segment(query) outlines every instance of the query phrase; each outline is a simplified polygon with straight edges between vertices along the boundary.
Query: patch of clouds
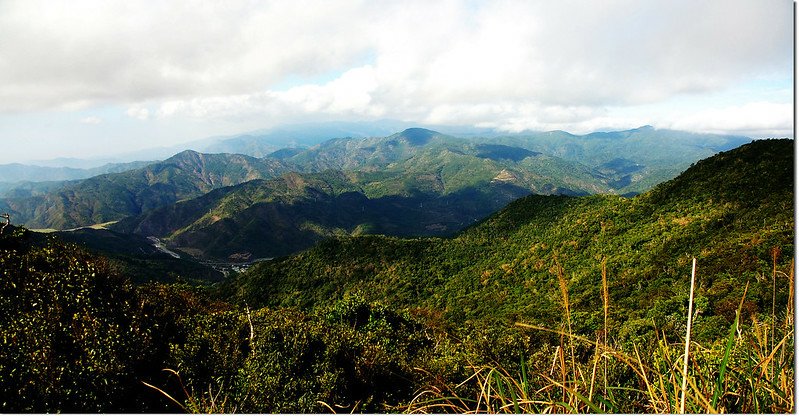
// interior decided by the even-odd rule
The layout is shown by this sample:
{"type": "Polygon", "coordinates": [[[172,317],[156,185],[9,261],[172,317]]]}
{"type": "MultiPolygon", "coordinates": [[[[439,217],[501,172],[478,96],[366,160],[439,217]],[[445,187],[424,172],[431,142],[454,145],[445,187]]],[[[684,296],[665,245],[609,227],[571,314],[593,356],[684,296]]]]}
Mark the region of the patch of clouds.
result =
{"type": "MultiPolygon", "coordinates": [[[[755,78],[784,80],[793,67],[792,4],[789,0],[645,1],[634,0],[582,1],[421,1],[295,1],[162,2],[6,0],[0,7],[0,112],[80,109],[100,105],[122,105],[129,117],[140,120],[218,120],[230,123],[258,120],[290,120],[309,117],[392,118],[432,123],[490,125],[510,131],[563,129],[574,133],[615,126],[626,128],[654,122],[681,128],[725,131],[758,128],[784,130],[786,119],[764,110],[768,105],[742,102],[724,108],[709,107],[678,118],[640,117],[624,110],[681,97],[701,96],[731,90],[755,78]],[[286,86],[290,79],[326,79],[286,86]],[[151,102],[152,111],[135,103],[151,102]]],[[[773,103],[782,115],[787,103],[773,103]]]]}
{"type": "Polygon", "coordinates": [[[82,118],[80,121],[82,124],[97,125],[102,123],[102,119],[98,117],[94,116],[87,116],[89,117],[82,118]]]}
{"type": "Polygon", "coordinates": [[[188,100],[172,100],[162,103],[156,115],[161,119],[185,116],[200,119],[219,119],[265,115],[278,118],[294,118],[309,114],[322,113],[340,116],[356,116],[379,117],[385,113],[385,108],[372,102],[373,93],[377,86],[372,67],[368,65],[347,71],[339,77],[321,85],[310,84],[293,87],[283,91],[268,91],[249,94],[195,98],[188,100]]]}
{"type": "Polygon", "coordinates": [[[289,74],[314,75],[344,67],[363,56],[369,38],[361,14],[363,7],[360,1],[348,0],[333,2],[288,2],[282,1],[258,3],[246,1],[205,2],[201,1],[144,3],[96,0],[22,0],[0,2],[0,84],[7,86],[0,90],[0,111],[60,109],[109,103],[124,103],[247,93],[277,82],[289,74]]]}
{"type": "Polygon", "coordinates": [[[373,94],[377,86],[374,69],[368,65],[363,67],[355,68],[346,72],[339,77],[323,85],[304,85],[291,88],[283,92],[276,92],[271,95],[276,101],[280,101],[288,105],[295,105],[307,112],[321,112],[333,114],[360,113],[373,116],[380,116],[381,110],[371,106],[373,94]]]}
{"type": "Polygon", "coordinates": [[[144,121],[148,120],[150,116],[150,112],[148,108],[144,107],[136,106],[132,106],[126,111],[126,115],[137,120],[144,121]]]}
{"type": "Polygon", "coordinates": [[[794,106],[790,103],[755,102],[737,106],[733,106],[721,108],[710,108],[676,119],[667,126],[674,129],[711,133],[728,133],[732,132],[744,135],[758,137],[793,137],[793,126],[794,106]]]}
{"type": "Polygon", "coordinates": [[[160,120],[178,118],[188,118],[208,120],[221,119],[233,119],[241,117],[249,117],[263,115],[272,113],[278,109],[272,105],[274,94],[270,92],[221,96],[199,97],[186,100],[171,100],[163,102],[156,113],[156,117],[160,120]]]}

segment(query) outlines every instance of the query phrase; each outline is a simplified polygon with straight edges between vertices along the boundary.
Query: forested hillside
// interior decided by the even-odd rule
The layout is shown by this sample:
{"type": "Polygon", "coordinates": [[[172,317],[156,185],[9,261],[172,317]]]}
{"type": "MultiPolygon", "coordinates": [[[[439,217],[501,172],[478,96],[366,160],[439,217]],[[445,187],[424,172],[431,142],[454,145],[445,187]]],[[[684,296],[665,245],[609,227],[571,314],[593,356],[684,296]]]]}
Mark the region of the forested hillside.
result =
{"type": "MultiPolygon", "coordinates": [[[[173,247],[201,257],[223,258],[246,256],[255,258],[272,257],[294,253],[308,248],[321,239],[337,235],[385,234],[399,236],[450,235],[518,198],[529,194],[529,189],[503,181],[487,181],[446,192],[440,186],[436,190],[435,178],[420,178],[412,174],[394,177],[380,173],[380,182],[374,181],[378,175],[337,171],[327,171],[319,174],[288,173],[276,179],[251,181],[238,186],[219,189],[200,197],[149,211],[139,216],[127,218],[109,227],[116,231],[162,237],[173,247]]],[[[456,177],[473,179],[467,171],[459,173],[456,177]]]]}
{"type": "MultiPolygon", "coordinates": [[[[575,136],[564,132],[528,133],[510,136],[457,138],[421,128],[412,128],[384,137],[330,139],[308,149],[285,149],[261,158],[231,154],[207,154],[185,151],[161,162],[123,172],[104,174],[80,181],[48,184],[23,184],[9,189],[0,201],[0,210],[11,213],[18,223],[34,228],[68,229],[110,222],[137,215],[184,200],[201,196],[212,190],[256,179],[270,179],[289,172],[320,173],[331,169],[359,175],[358,181],[369,198],[423,194],[431,198],[475,188],[497,202],[481,207],[479,219],[525,193],[491,194],[490,183],[500,182],[524,189],[526,193],[579,195],[599,193],[634,194],[648,189],[655,184],[674,177],[691,163],[749,140],[739,136],[705,135],[646,127],[633,130],[575,136]]],[[[279,143],[290,143],[287,135],[279,143]]]]}
{"type": "Polygon", "coordinates": [[[266,258],[295,253],[331,236],[378,234],[397,236],[449,236],[503,207],[510,202],[528,194],[583,195],[601,193],[619,193],[671,178],[692,161],[736,143],[739,137],[704,136],[648,128],[597,135],[561,137],[564,133],[546,136],[462,139],[419,128],[412,128],[386,137],[332,139],[310,149],[279,152],[272,155],[295,171],[271,180],[255,181],[215,191],[197,198],[150,210],[111,226],[115,231],[157,236],[172,247],[200,257],[220,260],[266,258]],[[645,156],[644,147],[657,148],[659,157],[645,156]],[[655,145],[665,137],[674,137],[667,145],[655,145]],[[557,138],[563,139],[561,149],[552,145],[557,138]],[[583,157],[591,166],[578,162],[583,157]],[[498,144],[511,141],[515,146],[498,144]],[[688,139],[694,139],[698,142],[690,145],[688,139]],[[593,157],[584,155],[589,149],[593,157]],[[556,153],[570,159],[550,155],[556,153]]]}
{"type": "MultiPolygon", "coordinates": [[[[3,412],[171,411],[220,412],[428,412],[601,413],[678,412],[681,395],[687,396],[686,412],[777,413],[794,412],[794,140],[760,140],[697,162],[680,176],[636,197],[539,195],[525,197],[450,238],[400,238],[375,235],[334,237],[298,254],[260,263],[218,285],[205,288],[162,284],[131,285],[125,269],[52,236],[42,239],[21,228],[6,228],[0,236],[0,406],[3,412]],[[691,305],[693,311],[688,373],[682,373],[682,354],[691,305]],[[698,261],[693,299],[689,299],[692,257],[698,261]]],[[[276,196],[290,199],[304,177],[296,174],[276,196]]],[[[346,195],[350,185],[343,173],[331,192],[346,195]]],[[[482,148],[483,152],[502,153],[505,148],[482,148]]]]}
{"type": "Polygon", "coordinates": [[[221,154],[208,155],[190,151],[184,151],[164,161],[121,173],[105,174],[67,185],[42,195],[26,198],[10,198],[0,202],[0,209],[11,212],[17,222],[33,228],[45,228],[66,229],[104,223],[117,220],[184,199],[199,196],[219,187],[228,186],[254,179],[274,177],[287,170],[283,164],[273,159],[258,159],[246,156],[221,154]]]}
{"type": "MultiPolygon", "coordinates": [[[[681,176],[633,199],[611,196],[570,197],[560,196],[529,196],[518,201],[452,239],[426,239],[406,240],[375,236],[331,239],[297,256],[260,264],[236,279],[234,285],[237,298],[252,305],[311,307],[350,292],[362,293],[368,300],[382,300],[399,307],[423,307],[440,311],[448,319],[463,321],[470,319],[527,319],[550,326],[559,319],[557,275],[551,272],[557,262],[571,282],[573,310],[587,313],[585,324],[596,323],[600,310],[595,309],[601,265],[606,264],[611,297],[624,305],[625,326],[643,324],[651,327],[651,318],[666,319],[644,305],[679,304],[687,295],[684,283],[693,256],[699,258],[702,296],[710,294],[707,312],[736,302],[747,279],[756,283],[760,274],[770,269],[772,249],[779,248],[783,262],[793,254],[793,140],[755,142],[697,163],[681,176]]],[[[762,296],[756,304],[762,309],[770,299],[767,286],[753,285],[749,296],[762,296]]],[[[718,316],[708,315],[708,330],[718,326],[718,316]]]]}

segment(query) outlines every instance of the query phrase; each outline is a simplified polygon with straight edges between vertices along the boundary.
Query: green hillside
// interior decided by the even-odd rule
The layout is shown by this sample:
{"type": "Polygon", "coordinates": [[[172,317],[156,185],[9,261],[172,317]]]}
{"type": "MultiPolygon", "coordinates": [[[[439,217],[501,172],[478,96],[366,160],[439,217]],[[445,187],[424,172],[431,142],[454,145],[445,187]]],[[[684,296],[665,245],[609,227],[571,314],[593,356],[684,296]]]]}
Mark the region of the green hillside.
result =
{"type": "Polygon", "coordinates": [[[530,196],[517,201],[454,238],[403,240],[379,236],[331,239],[299,255],[257,265],[230,284],[235,297],[251,305],[312,307],[356,291],[372,301],[380,300],[401,308],[420,307],[440,311],[446,318],[462,322],[472,319],[526,320],[549,325],[558,322],[558,282],[552,268],[560,264],[570,281],[574,310],[585,314],[582,330],[591,332],[598,315],[596,290],[603,260],[607,265],[611,297],[623,306],[625,317],[617,322],[623,334],[633,330],[633,326],[667,322],[669,305],[682,305],[687,294],[684,283],[693,255],[700,263],[700,293],[708,303],[697,325],[708,332],[718,328],[719,313],[740,297],[743,285],[750,280],[755,310],[764,310],[770,294],[768,285],[760,285],[759,276],[770,271],[772,249],[778,247],[783,264],[793,255],[793,140],[758,141],[700,162],[674,180],[656,187],[653,191],[630,199],[614,196],[567,197],[563,196],[530,196]]]}
{"type": "MultiPolygon", "coordinates": [[[[300,254],[260,263],[212,289],[179,284],[132,285],[124,273],[137,273],[55,237],[8,226],[0,237],[0,412],[150,412],[251,413],[348,412],[677,413],[685,378],[686,413],[792,413],[794,409],[794,140],[763,140],[702,160],[676,178],[636,197],[540,195],[526,196],[451,238],[333,237],[300,254]],[[688,373],[682,373],[682,352],[687,323],[690,258],[698,258],[688,373]]],[[[335,173],[313,176],[293,174],[280,178],[265,196],[256,182],[232,188],[249,189],[249,197],[291,201],[316,188],[340,197],[352,194],[352,175],[335,173]]],[[[136,243],[118,240],[114,231],[97,230],[89,239],[110,248],[136,243]]],[[[238,195],[225,188],[212,191],[222,197],[238,195]]],[[[504,148],[486,148],[494,156],[505,155],[504,148]]],[[[251,202],[234,198],[226,201],[231,206],[251,202]]]]}
{"type": "Polygon", "coordinates": [[[548,137],[509,138],[516,146],[494,143],[482,143],[480,138],[462,139],[419,128],[411,128],[384,138],[333,139],[307,150],[294,150],[280,154],[282,161],[303,174],[292,174],[270,181],[256,181],[143,213],[114,225],[114,230],[161,237],[173,247],[200,257],[238,260],[280,256],[300,251],[327,237],[366,234],[381,234],[397,236],[444,236],[462,229],[520,197],[530,194],[583,195],[601,193],[616,193],[670,178],[679,171],[675,168],[713,151],[709,147],[730,145],[734,140],[724,136],[699,137],[650,129],[577,137],[565,141],[567,147],[581,149],[570,153],[547,147],[548,137]],[[590,163],[600,163],[594,167],[526,148],[535,146],[576,159],[583,157],[590,163]],[[640,141],[659,149],[665,162],[642,156],[640,141]],[[673,135],[674,144],[651,145],[673,135]],[[620,157],[627,149],[638,162],[620,157]],[[587,158],[584,147],[601,155],[587,158]],[[702,145],[687,145],[687,138],[699,140],[702,145]],[[677,155],[665,153],[679,149],[677,155]]]}
{"type": "MultiPolygon", "coordinates": [[[[412,128],[384,137],[332,139],[308,149],[277,152],[271,157],[259,159],[242,155],[182,152],[162,162],[123,172],[100,175],[74,183],[43,185],[23,185],[7,192],[0,202],[0,210],[11,213],[17,222],[33,228],[67,229],[118,220],[183,200],[200,196],[214,189],[238,184],[255,179],[268,179],[290,171],[313,173],[335,170],[374,175],[369,183],[363,183],[364,192],[371,198],[392,195],[407,196],[418,192],[444,194],[461,192],[468,188],[483,188],[492,181],[502,181],[538,194],[592,194],[597,193],[628,194],[641,192],[658,183],[672,178],[695,161],[740,144],[747,138],[733,136],[703,135],[645,127],[633,130],[575,136],[563,132],[529,133],[509,136],[457,138],[421,128],[412,128]]],[[[481,210],[486,214],[503,205],[496,204],[481,210]]],[[[494,200],[511,201],[498,194],[494,200]]]]}
{"type": "Polygon", "coordinates": [[[403,236],[451,234],[498,209],[508,202],[530,193],[527,189],[504,183],[486,183],[479,187],[466,187],[445,195],[442,188],[428,187],[414,176],[394,177],[382,173],[378,182],[373,174],[328,172],[314,174],[287,174],[275,179],[251,181],[237,186],[218,189],[200,197],[153,210],[139,216],[125,219],[111,226],[116,231],[163,238],[170,246],[200,257],[240,261],[291,254],[303,250],[327,237],[368,234],[382,234],[403,236]]]}
{"type": "Polygon", "coordinates": [[[188,198],[199,196],[219,187],[228,186],[259,178],[273,177],[286,170],[284,164],[272,159],[258,159],[241,155],[216,154],[210,155],[189,151],[185,151],[163,161],[141,168],[120,173],[108,174],[93,177],[48,193],[29,198],[7,199],[0,206],[12,214],[16,222],[32,228],[45,228],[66,229],[113,221],[188,198]]]}
{"type": "Polygon", "coordinates": [[[599,176],[608,182],[617,194],[641,193],[661,182],[673,178],[697,160],[709,157],[718,152],[735,148],[751,141],[749,137],[695,133],[664,129],[656,129],[650,126],[645,126],[625,131],[599,132],[582,135],[573,135],[562,131],[558,131],[502,136],[485,140],[486,143],[497,143],[524,148],[563,159],[572,162],[578,162],[599,172],[599,176]]]}
{"type": "Polygon", "coordinates": [[[411,128],[384,138],[338,139],[328,141],[286,159],[302,171],[318,171],[327,169],[350,170],[384,170],[395,171],[417,166],[419,160],[428,159],[430,153],[439,154],[444,148],[455,154],[475,156],[480,159],[505,162],[505,166],[512,166],[528,175],[540,175],[551,178],[571,179],[567,184],[555,185],[577,192],[628,194],[642,192],[663,181],[673,178],[695,161],[708,157],[720,151],[732,149],[752,140],[746,137],[702,134],[659,129],[647,126],[632,130],[591,134],[579,136],[560,131],[523,133],[505,136],[457,138],[421,128],[411,128]],[[548,161],[544,166],[533,156],[539,156],[548,161]]]}

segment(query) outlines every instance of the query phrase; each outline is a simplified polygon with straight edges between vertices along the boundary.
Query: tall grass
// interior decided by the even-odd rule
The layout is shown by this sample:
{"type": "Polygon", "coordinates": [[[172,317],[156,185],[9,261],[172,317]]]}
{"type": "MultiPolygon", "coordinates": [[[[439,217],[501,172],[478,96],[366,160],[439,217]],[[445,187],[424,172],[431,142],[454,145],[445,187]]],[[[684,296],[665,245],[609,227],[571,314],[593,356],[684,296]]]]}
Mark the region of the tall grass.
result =
{"type": "Polygon", "coordinates": [[[551,364],[521,362],[519,371],[512,372],[499,366],[472,366],[472,375],[455,386],[440,381],[425,387],[403,411],[411,413],[445,412],[466,413],[602,413],[606,412],[653,413],[794,413],[794,365],[793,291],[794,285],[793,260],[788,273],[780,272],[774,266],[774,278],[787,277],[790,294],[784,317],[776,317],[763,323],[753,316],[750,325],[742,326],[742,314],[749,287],[748,282],[739,303],[734,320],[723,339],[709,345],[702,345],[689,339],[690,355],[681,353],[686,345],[669,342],[665,334],[656,331],[656,347],[649,354],[642,354],[637,346],[624,350],[608,340],[608,312],[611,299],[608,295],[606,265],[602,262],[602,297],[605,332],[594,341],[572,333],[567,279],[557,260],[555,270],[558,279],[564,310],[565,328],[558,330],[520,323],[515,326],[532,331],[541,331],[559,335],[561,339],[551,364]],[[592,359],[578,362],[572,349],[576,343],[593,349],[592,359]],[[601,363],[603,370],[602,388],[598,388],[596,375],[601,363]],[[547,369],[532,372],[531,368],[547,369]],[[582,374],[591,374],[587,381],[582,374]],[[566,348],[572,352],[567,358],[566,348]]]}
{"type": "Polygon", "coordinates": [[[565,358],[563,355],[564,348],[563,343],[564,337],[568,345],[570,356],[572,374],[577,375],[584,381],[583,374],[576,365],[575,352],[575,348],[572,335],[571,312],[570,307],[568,285],[563,268],[558,261],[557,256],[554,258],[556,273],[561,293],[561,299],[565,314],[567,332],[561,336],[560,354],[561,382],[560,386],[563,393],[563,402],[566,402],[568,406],[572,406],[576,405],[573,395],[567,394],[570,382],[567,379],[567,370],[565,364],[565,358]]]}

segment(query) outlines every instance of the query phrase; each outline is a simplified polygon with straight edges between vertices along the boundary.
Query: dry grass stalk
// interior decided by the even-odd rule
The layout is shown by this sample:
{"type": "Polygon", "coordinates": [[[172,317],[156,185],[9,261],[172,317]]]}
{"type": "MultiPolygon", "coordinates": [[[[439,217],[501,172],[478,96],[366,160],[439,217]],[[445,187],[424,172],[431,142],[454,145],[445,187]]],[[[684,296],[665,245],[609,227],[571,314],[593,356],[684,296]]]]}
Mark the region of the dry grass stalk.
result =
{"type": "Polygon", "coordinates": [[[551,368],[549,373],[551,376],[554,372],[556,363],[557,363],[557,359],[559,355],[560,348],[561,348],[559,344],[556,348],[555,353],[554,352],[551,368]]]}
{"type": "MultiPolygon", "coordinates": [[[[569,347],[572,371],[576,382],[579,373],[578,372],[576,364],[575,351],[574,343],[572,341],[572,333],[570,306],[568,288],[568,283],[566,280],[564,271],[560,264],[556,254],[554,260],[564,309],[567,323],[567,340],[569,347]]],[[[562,362],[562,366],[563,376],[562,380],[564,385],[566,384],[565,367],[565,363],[562,362]]],[[[564,401],[565,403],[566,391],[564,388],[564,401]]],[[[577,403],[571,403],[571,399],[568,405],[573,405],[577,403]]]]}
{"type": "MultiPolygon", "coordinates": [[[[786,307],[786,310],[783,329],[786,333],[790,331],[793,327],[793,323],[794,321],[793,317],[794,287],[794,259],[791,259],[789,272],[787,276],[789,281],[788,300],[786,307]]],[[[784,346],[781,351],[780,360],[781,362],[785,362],[786,349],[784,346]]]]}
{"type": "MultiPolygon", "coordinates": [[[[790,294],[784,323],[758,321],[753,315],[751,327],[741,327],[739,323],[749,285],[745,287],[736,314],[736,320],[730,328],[720,367],[712,360],[718,357],[713,348],[705,348],[696,343],[691,346],[697,261],[693,258],[684,354],[680,354],[681,342],[671,344],[655,329],[657,345],[652,356],[646,355],[634,343],[629,353],[618,351],[608,345],[609,301],[605,260],[602,265],[602,294],[606,328],[603,335],[591,340],[572,332],[568,284],[556,256],[554,272],[557,276],[567,323],[558,330],[519,323],[515,326],[561,335],[548,374],[545,366],[539,376],[545,384],[532,387],[523,370],[521,382],[504,369],[488,367],[476,369],[470,379],[477,383],[478,393],[474,398],[458,398],[451,389],[428,387],[424,401],[415,399],[409,411],[440,411],[465,413],[506,412],[560,413],[624,411],[617,406],[627,402],[618,402],[612,393],[622,388],[609,386],[606,378],[604,393],[599,388],[599,360],[611,368],[620,365],[634,372],[639,386],[629,388],[626,383],[622,390],[637,395],[641,400],[634,409],[657,413],[682,413],[691,412],[708,413],[738,411],[758,413],[765,412],[793,412],[794,388],[793,356],[790,351],[793,344],[793,328],[787,323],[793,321],[793,293],[790,294]],[[578,363],[574,357],[575,343],[590,345],[595,348],[592,363],[578,363]],[[569,342],[572,362],[567,364],[566,342],[569,342]],[[589,382],[582,378],[583,371],[590,374],[589,382]],[[689,378],[688,359],[693,367],[689,378]],[[772,336],[774,326],[778,326],[776,336],[772,336]],[[776,368],[775,373],[769,373],[770,366],[776,368]],[[556,364],[560,371],[555,373],[556,364]]],[[[778,271],[789,280],[788,287],[792,292],[794,285],[793,260],[789,274],[778,271]]]]}
{"type": "Polygon", "coordinates": [[[606,258],[603,258],[601,265],[602,267],[602,296],[603,300],[604,322],[604,344],[607,345],[608,324],[609,304],[609,295],[607,278],[606,267],[606,258]]]}
{"type": "MultiPolygon", "coordinates": [[[[593,396],[596,378],[596,372],[599,361],[602,357],[600,350],[596,347],[594,354],[593,364],[592,367],[588,399],[589,401],[593,400],[593,396]]],[[[599,339],[597,336],[597,344],[599,343],[599,339]]]]}
{"type": "MultiPolygon", "coordinates": [[[[603,342],[604,345],[608,345],[608,326],[609,304],[609,295],[607,278],[606,265],[607,257],[603,258],[601,265],[602,267],[602,293],[603,303],[604,319],[603,342]]],[[[607,360],[603,360],[603,373],[604,391],[607,392],[607,360]]]]}
{"type": "Polygon", "coordinates": [[[254,328],[252,323],[250,311],[249,307],[245,304],[246,315],[248,322],[250,331],[249,340],[251,347],[254,339],[254,328]]]}
{"type": "Polygon", "coordinates": [[[787,329],[793,327],[794,301],[795,279],[794,281],[794,259],[792,258],[790,263],[789,278],[789,286],[787,307],[786,314],[785,328],[787,329]]]}
{"type": "Polygon", "coordinates": [[[569,324],[569,332],[571,332],[570,325],[570,309],[568,289],[563,269],[559,263],[556,255],[554,262],[555,261],[556,272],[561,293],[562,301],[565,310],[567,321],[568,326],[569,324]]]}
{"type": "Polygon", "coordinates": [[[692,265],[691,281],[690,286],[688,317],[685,341],[685,347],[683,367],[683,377],[681,393],[680,413],[685,414],[685,405],[688,376],[688,364],[690,348],[690,342],[691,328],[693,313],[693,303],[696,268],[696,258],[693,258],[692,265]]]}
{"type": "MultiPolygon", "coordinates": [[[[779,247],[773,247],[771,251],[773,268],[772,269],[772,303],[771,318],[772,322],[771,329],[771,348],[773,351],[774,345],[775,334],[776,320],[776,284],[777,264],[777,260],[780,253],[779,247]]],[[[773,378],[774,374],[774,367],[772,362],[772,366],[770,368],[770,378],[774,379],[773,378]]]]}
{"type": "MultiPolygon", "coordinates": [[[[405,413],[441,413],[445,412],[456,413],[471,413],[474,406],[469,404],[470,400],[459,397],[453,393],[455,390],[468,383],[473,379],[479,378],[481,372],[475,371],[471,376],[457,385],[452,387],[439,379],[441,386],[437,385],[431,385],[416,395],[411,401],[405,410],[405,413]]],[[[433,375],[427,370],[418,367],[414,369],[429,376],[433,375]]]]}
{"type": "Polygon", "coordinates": [[[563,334],[560,339],[561,347],[559,350],[559,357],[558,355],[560,365],[562,385],[564,386],[562,389],[563,399],[561,400],[565,403],[567,400],[567,391],[565,387],[566,381],[566,370],[565,357],[563,345],[563,334]]]}

